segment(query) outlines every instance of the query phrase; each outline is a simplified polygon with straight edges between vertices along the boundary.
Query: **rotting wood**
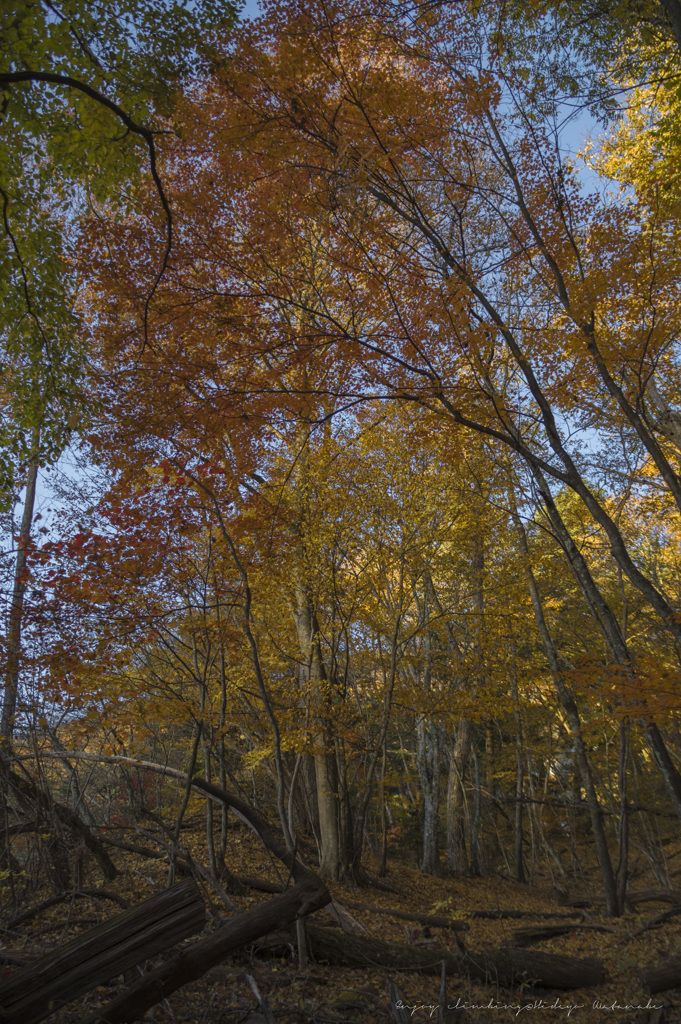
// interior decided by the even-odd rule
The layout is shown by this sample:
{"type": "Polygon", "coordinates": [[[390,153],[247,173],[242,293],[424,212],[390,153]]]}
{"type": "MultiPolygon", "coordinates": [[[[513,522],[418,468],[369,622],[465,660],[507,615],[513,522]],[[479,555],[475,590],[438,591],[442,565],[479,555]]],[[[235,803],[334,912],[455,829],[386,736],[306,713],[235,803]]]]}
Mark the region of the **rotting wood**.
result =
{"type": "Polygon", "coordinates": [[[639,969],[638,973],[639,979],[644,990],[649,996],[681,986],[681,957],[677,956],[643,968],[639,969]]]}
{"type": "Polygon", "coordinates": [[[589,930],[617,934],[615,929],[604,925],[582,922],[578,923],[566,923],[555,925],[545,925],[514,930],[513,937],[514,944],[519,947],[526,947],[536,942],[549,939],[578,930],[589,930]]]}
{"type": "Polygon", "coordinates": [[[236,875],[237,880],[243,885],[254,890],[274,894],[281,893],[284,889],[284,884],[272,882],[262,879],[257,878],[250,876],[236,875]]]}
{"type": "MultiPolygon", "coordinates": [[[[269,932],[330,903],[331,896],[321,879],[304,864],[295,850],[288,850],[265,819],[243,800],[213,784],[197,777],[189,778],[186,773],[151,762],[139,762],[131,758],[121,756],[92,755],[88,752],[68,752],[69,758],[135,765],[184,782],[203,795],[228,807],[256,833],[264,844],[288,869],[289,876],[296,884],[274,899],[246,914],[239,915],[206,939],[193,945],[147,975],[93,1017],[93,1021],[133,1021],[171,992],[200,976],[230,953],[269,932]]],[[[34,1024],[22,1019],[21,1024],[34,1024]]],[[[18,1020],[9,1024],[20,1024],[18,1020]]]]}
{"type": "Polygon", "coordinates": [[[496,910],[476,910],[465,913],[472,918],[490,920],[519,919],[527,917],[533,917],[541,919],[570,919],[583,916],[580,910],[572,912],[542,912],[527,910],[510,909],[508,910],[498,909],[496,910]]]}
{"type": "Polygon", "coordinates": [[[326,905],[332,899],[323,882],[311,872],[307,872],[299,883],[266,903],[232,918],[210,935],[184,949],[161,966],[150,972],[108,1004],[89,1017],[81,1024],[128,1024],[141,1018],[147,1010],[185,984],[199,978],[211,968],[242,948],[272,930],[282,928],[326,905]]]}
{"type": "Polygon", "coordinates": [[[194,881],[185,881],[119,914],[38,960],[18,970],[0,985],[0,1019],[3,1024],[36,1024],[67,1003],[145,960],[172,947],[205,927],[206,912],[199,890],[194,881]]]}
{"type": "Polygon", "coordinates": [[[669,909],[653,916],[644,921],[638,930],[633,933],[632,937],[637,937],[649,930],[677,915],[681,914],[681,905],[675,905],[669,909]]]}
{"type": "Polygon", "coordinates": [[[439,949],[424,949],[387,942],[377,939],[339,933],[334,930],[309,923],[307,928],[311,951],[316,959],[351,969],[381,967],[385,969],[440,976],[443,960],[447,974],[505,986],[527,984],[550,989],[571,990],[603,984],[606,977],[602,961],[594,958],[580,959],[532,950],[507,948],[490,951],[457,953],[439,949]]]}
{"type": "Polygon", "coordinates": [[[343,905],[350,908],[376,914],[383,915],[420,924],[424,926],[457,931],[468,931],[470,927],[465,921],[453,919],[442,916],[437,916],[401,911],[390,908],[362,904],[358,902],[343,899],[343,905]]]}
{"type": "MultiPolygon", "coordinates": [[[[649,889],[636,892],[628,892],[626,896],[627,902],[633,905],[646,902],[666,902],[675,905],[681,904],[681,894],[671,890],[659,890],[649,889]]],[[[566,906],[571,906],[575,908],[604,905],[604,899],[598,896],[594,897],[587,894],[579,894],[574,896],[566,897],[562,903],[566,906]]]]}

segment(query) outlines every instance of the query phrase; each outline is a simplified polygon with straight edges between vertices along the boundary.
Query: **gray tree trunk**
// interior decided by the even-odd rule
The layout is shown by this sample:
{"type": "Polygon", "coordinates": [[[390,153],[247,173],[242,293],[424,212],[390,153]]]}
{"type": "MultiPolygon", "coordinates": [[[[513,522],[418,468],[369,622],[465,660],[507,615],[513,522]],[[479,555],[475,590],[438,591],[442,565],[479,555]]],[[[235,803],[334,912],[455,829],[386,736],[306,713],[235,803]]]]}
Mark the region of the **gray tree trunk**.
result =
{"type": "Polygon", "coordinates": [[[557,695],[566,713],[575,748],[575,753],[587,799],[595,845],[603,882],[607,916],[618,916],[620,912],[615,876],[605,834],[602,809],[599,802],[582,734],[581,719],[575,702],[562,679],[557,653],[545,619],[542,602],[532,568],[525,530],[518,514],[514,511],[513,518],[518,536],[521,555],[525,563],[525,572],[536,621],[557,695]]]}
{"type": "MultiPolygon", "coordinates": [[[[15,566],[12,600],[9,617],[6,646],[7,650],[7,663],[2,712],[0,723],[0,743],[9,743],[12,739],[16,716],[21,660],[21,637],[23,618],[25,593],[27,588],[27,558],[31,540],[31,528],[33,520],[38,470],[37,455],[29,464],[26,485],[26,491],[15,566]]],[[[37,447],[38,439],[36,435],[34,448],[37,447]]]]}
{"type": "Polygon", "coordinates": [[[417,766],[424,799],[423,816],[423,847],[421,863],[421,870],[425,873],[436,875],[440,873],[438,829],[439,820],[441,761],[441,745],[440,730],[433,721],[422,715],[417,720],[417,766]]]}
{"type": "Polygon", "coordinates": [[[457,725],[453,745],[449,749],[449,766],[446,813],[446,827],[447,867],[450,872],[457,875],[467,874],[469,866],[466,849],[465,828],[466,816],[464,782],[470,756],[473,731],[473,723],[467,719],[460,719],[457,725]]]}

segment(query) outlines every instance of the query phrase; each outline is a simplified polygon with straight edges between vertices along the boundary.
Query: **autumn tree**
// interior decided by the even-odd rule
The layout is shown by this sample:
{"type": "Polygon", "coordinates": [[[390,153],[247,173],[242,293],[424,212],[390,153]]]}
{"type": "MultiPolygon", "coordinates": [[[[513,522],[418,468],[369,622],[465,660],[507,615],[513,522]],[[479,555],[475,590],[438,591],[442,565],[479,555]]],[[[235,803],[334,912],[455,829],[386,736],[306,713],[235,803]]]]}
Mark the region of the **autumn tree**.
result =
{"type": "MultiPolygon", "coordinates": [[[[256,495],[293,541],[290,555],[300,662],[320,684],[328,674],[321,645],[324,600],[309,582],[330,555],[314,541],[316,526],[307,504],[315,484],[313,436],[356,406],[388,400],[423,409],[456,444],[486,445],[516,490],[509,512],[547,664],[577,753],[611,914],[620,904],[599,795],[583,742],[583,712],[545,613],[545,596],[523,542],[523,522],[535,515],[534,500],[572,575],[576,609],[587,610],[614,674],[633,687],[642,662],[615,610],[623,591],[658,629],[660,664],[671,672],[680,638],[675,600],[642,557],[624,511],[637,495],[659,490],[678,511],[681,486],[655,393],[668,405],[679,375],[674,345],[678,296],[677,223],[668,211],[583,193],[574,166],[555,150],[555,110],[524,65],[529,51],[499,50],[490,7],[405,13],[378,4],[369,16],[353,7],[294,3],[270,7],[230,50],[230,63],[182,107],[183,136],[168,161],[177,244],[148,309],[139,286],[148,276],[154,194],[139,191],[140,213],[117,227],[92,222],[83,243],[84,261],[101,297],[91,304],[96,335],[108,338],[102,361],[104,393],[114,397],[97,430],[114,466],[137,474],[145,461],[167,459],[202,492],[217,519],[256,495]],[[598,545],[582,547],[574,540],[581,519],[599,536],[598,545]],[[604,549],[617,567],[617,588],[603,562],[604,549]]],[[[417,676],[431,675],[439,585],[420,575],[417,676]]],[[[655,719],[634,707],[674,803],[678,803],[679,775],[655,719]]],[[[487,632],[484,589],[486,526],[471,538],[470,565],[476,566],[479,634],[487,632]]],[[[319,770],[323,794],[330,793],[328,822],[339,814],[339,794],[319,770]]],[[[471,730],[463,725],[456,762],[467,758],[471,730]]],[[[332,750],[323,729],[316,744],[319,756],[332,750]]],[[[481,686],[488,669],[481,657],[476,674],[481,686]]],[[[443,640],[451,660],[454,640],[443,640]]]]}

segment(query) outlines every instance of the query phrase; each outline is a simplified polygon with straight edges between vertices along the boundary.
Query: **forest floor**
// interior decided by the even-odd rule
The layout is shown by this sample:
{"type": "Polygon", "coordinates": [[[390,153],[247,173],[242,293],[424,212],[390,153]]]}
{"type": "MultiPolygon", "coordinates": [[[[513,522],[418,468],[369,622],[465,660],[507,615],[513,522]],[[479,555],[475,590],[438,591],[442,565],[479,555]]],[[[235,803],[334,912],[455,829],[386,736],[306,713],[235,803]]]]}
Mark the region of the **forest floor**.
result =
{"type": "MultiPolygon", "coordinates": [[[[608,931],[579,930],[534,943],[530,948],[579,958],[598,957],[604,962],[608,980],[597,988],[563,992],[527,988],[511,991],[449,977],[445,1000],[450,1012],[438,1015],[440,978],[373,968],[352,970],[313,961],[301,971],[293,950],[283,958],[253,948],[209,971],[202,979],[184,987],[150,1011],[145,1020],[160,1024],[343,1024],[438,1020],[453,1024],[538,1022],[681,1022],[681,988],[647,999],[636,974],[638,968],[681,953],[681,914],[638,934],[652,916],[671,908],[669,900],[643,898],[617,920],[605,918],[596,875],[589,870],[561,893],[549,884],[524,885],[498,875],[473,879],[424,876],[416,868],[392,861],[386,881],[398,890],[392,894],[375,888],[330,884],[330,891],[372,937],[433,950],[457,949],[453,932],[433,928],[430,935],[420,925],[355,907],[359,903],[394,911],[441,915],[466,921],[470,929],[461,935],[471,953],[517,945],[514,933],[521,927],[565,923],[566,901],[591,889],[594,902],[576,911],[571,923],[604,926],[608,931]],[[474,917],[478,911],[525,911],[527,916],[501,920],[474,917]],[[250,974],[267,1005],[259,1006],[246,977],[250,974]]],[[[113,901],[86,897],[59,903],[15,927],[1,930],[2,952],[29,959],[50,950],[120,911],[113,901]]],[[[121,875],[103,888],[135,904],[166,887],[167,863],[111,848],[121,875]]],[[[257,838],[247,828],[231,819],[227,863],[234,874],[286,882],[257,838]]],[[[79,1024],[114,994],[116,982],[90,993],[48,1019],[53,1024],[79,1024]]],[[[182,833],[183,846],[205,864],[205,833],[198,821],[182,833]]],[[[660,890],[659,882],[640,864],[633,863],[631,891],[660,890]]],[[[248,910],[272,896],[247,888],[244,895],[234,898],[240,910],[248,910]]],[[[211,890],[203,894],[218,915],[227,911],[211,890]]],[[[2,924],[6,925],[12,912],[6,888],[2,900],[2,924]]],[[[681,850],[670,844],[666,852],[669,862],[681,865],[681,850]]],[[[118,841],[141,842],[135,831],[115,831],[118,841]]],[[[33,891],[27,905],[35,905],[51,893],[33,891]]],[[[321,925],[332,923],[324,910],[314,916],[321,925]]],[[[83,885],[100,885],[93,872],[83,885]]],[[[0,970],[7,977],[15,968],[5,964],[0,970]]]]}

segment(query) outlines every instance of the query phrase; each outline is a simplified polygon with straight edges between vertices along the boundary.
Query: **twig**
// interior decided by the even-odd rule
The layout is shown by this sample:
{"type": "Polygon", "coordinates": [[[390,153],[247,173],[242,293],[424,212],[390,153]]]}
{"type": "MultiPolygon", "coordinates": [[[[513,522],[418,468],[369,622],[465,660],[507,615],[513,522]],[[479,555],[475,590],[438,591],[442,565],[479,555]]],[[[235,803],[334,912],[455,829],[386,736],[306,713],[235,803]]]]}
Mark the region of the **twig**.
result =
{"type": "Polygon", "coordinates": [[[268,1024],[276,1024],[268,1003],[264,996],[262,996],[252,975],[247,974],[245,976],[250,988],[258,1002],[259,1008],[266,1020],[268,1024]]]}

